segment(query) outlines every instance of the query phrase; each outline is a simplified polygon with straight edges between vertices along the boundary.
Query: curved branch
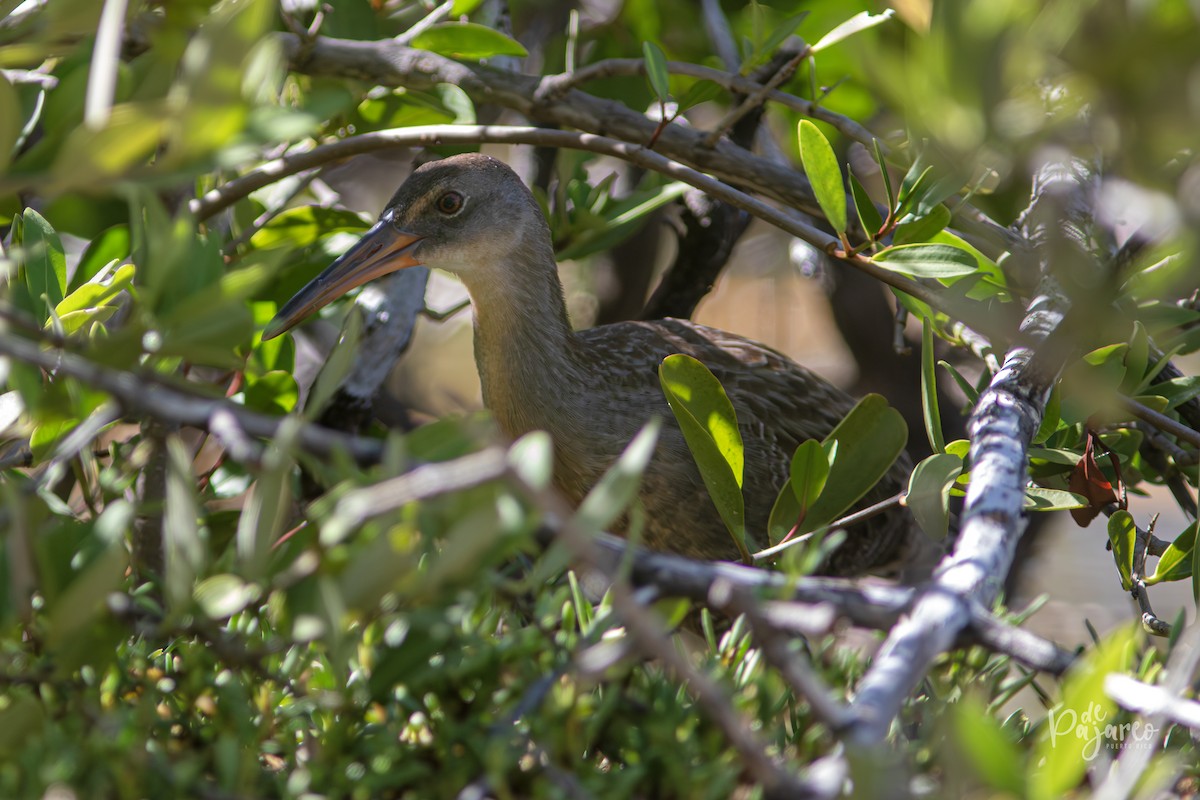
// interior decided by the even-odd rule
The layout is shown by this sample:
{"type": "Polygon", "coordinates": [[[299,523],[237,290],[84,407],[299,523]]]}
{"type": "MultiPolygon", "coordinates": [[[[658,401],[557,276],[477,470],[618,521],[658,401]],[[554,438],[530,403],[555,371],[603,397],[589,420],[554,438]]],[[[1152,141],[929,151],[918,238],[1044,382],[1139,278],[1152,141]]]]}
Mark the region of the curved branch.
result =
{"type": "MultiPolygon", "coordinates": [[[[762,84],[739,75],[699,65],[669,60],[666,65],[669,73],[711,81],[730,91],[775,102],[812,118],[826,123],[844,135],[869,147],[876,138],[869,130],[854,120],[804,99],[762,84]]],[[[567,91],[590,81],[614,77],[637,77],[645,74],[645,63],[643,59],[625,59],[615,58],[595,62],[572,72],[542,77],[534,98],[545,101],[562,97],[567,91]]],[[[880,141],[881,147],[887,152],[886,146],[880,141]]]]}
{"type": "MultiPolygon", "coordinates": [[[[276,159],[192,201],[189,208],[199,218],[204,219],[218,213],[252,192],[288,175],[349,156],[395,147],[430,146],[447,143],[464,144],[493,143],[542,145],[578,149],[614,156],[689,184],[729,204],[742,209],[830,254],[839,246],[836,238],[732,186],[654,151],[617,139],[572,131],[513,126],[431,125],[373,132],[336,141],[276,159]]],[[[839,260],[882,282],[960,320],[970,319],[973,326],[994,340],[1003,340],[1009,335],[1003,324],[980,318],[978,311],[953,303],[940,292],[919,282],[883,268],[860,254],[839,260]]]]}

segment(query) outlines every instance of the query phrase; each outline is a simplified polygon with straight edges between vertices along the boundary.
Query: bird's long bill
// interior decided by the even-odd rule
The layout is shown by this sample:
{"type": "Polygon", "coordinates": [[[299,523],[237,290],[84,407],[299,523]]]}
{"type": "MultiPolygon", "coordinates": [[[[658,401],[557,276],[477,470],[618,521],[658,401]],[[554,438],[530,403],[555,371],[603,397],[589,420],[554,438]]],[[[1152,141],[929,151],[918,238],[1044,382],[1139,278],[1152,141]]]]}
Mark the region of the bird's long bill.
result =
{"type": "Polygon", "coordinates": [[[389,222],[381,220],[365,233],[359,241],[290,299],[269,323],[261,337],[265,341],[283,334],[312,314],[352,289],[374,279],[406,267],[419,265],[410,252],[419,241],[420,237],[398,230],[389,222]]]}

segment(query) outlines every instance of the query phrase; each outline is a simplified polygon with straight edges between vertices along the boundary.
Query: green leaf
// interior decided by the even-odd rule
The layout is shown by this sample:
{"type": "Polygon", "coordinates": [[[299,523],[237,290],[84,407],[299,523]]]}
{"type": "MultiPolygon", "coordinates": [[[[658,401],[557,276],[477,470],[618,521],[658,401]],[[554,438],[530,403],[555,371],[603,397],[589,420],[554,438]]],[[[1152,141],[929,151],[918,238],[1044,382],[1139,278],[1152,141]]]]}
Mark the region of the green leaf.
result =
{"type": "Polygon", "coordinates": [[[92,281],[84,284],[65,297],[55,308],[55,313],[63,317],[72,312],[99,307],[110,303],[132,284],[135,268],[132,264],[125,264],[115,270],[106,281],[92,281]]]}
{"type": "Polygon", "coordinates": [[[1156,396],[1166,399],[1166,408],[1174,408],[1200,395],[1200,376],[1185,376],[1156,383],[1145,390],[1145,395],[1156,396]]]}
{"type": "Polygon", "coordinates": [[[524,57],[529,53],[520,43],[493,29],[474,23],[442,23],[433,26],[414,37],[410,44],[414,48],[426,50],[457,58],[476,60],[497,56],[511,56],[524,57]]]}
{"type": "Polygon", "coordinates": [[[64,249],[56,232],[42,216],[32,209],[26,209],[23,215],[22,238],[21,244],[26,283],[36,306],[43,309],[41,321],[48,320],[50,310],[56,307],[63,299],[66,288],[66,263],[64,249]],[[43,294],[48,298],[49,306],[42,300],[43,294]]]}
{"type": "Polygon", "coordinates": [[[631,441],[617,461],[609,468],[579,506],[577,518],[584,526],[593,531],[604,531],[623,513],[636,497],[643,473],[653,454],[661,428],[661,419],[656,417],[651,419],[631,441]]]}
{"type": "Polygon", "coordinates": [[[924,190],[930,179],[933,166],[926,164],[924,152],[918,154],[917,158],[912,164],[902,180],[897,199],[897,216],[905,206],[909,205],[913,197],[924,190]]]}
{"type": "Polygon", "coordinates": [[[290,372],[279,370],[271,370],[253,378],[247,377],[247,383],[244,393],[244,403],[247,408],[274,415],[282,415],[291,412],[295,407],[298,401],[299,390],[297,382],[290,372]]]}
{"type": "Polygon", "coordinates": [[[945,453],[945,441],[942,429],[937,391],[933,330],[930,320],[926,317],[923,321],[922,342],[922,371],[921,392],[923,417],[932,450],[936,453],[945,453]]]}
{"type": "Polygon", "coordinates": [[[828,141],[815,124],[808,120],[801,120],[798,128],[801,159],[817,200],[831,227],[841,235],[847,230],[847,213],[845,192],[842,175],[835,155],[828,141]]]}
{"type": "Polygon", "coordinates": [[[872,260],[880,266],[910,277],[942,279],[959,277],[975,273],[978,269],[978,264],[972,254],[960,248],[949,245],[937,244],[910,244],[890,247],[875,255],[872,260]]]}
{"type": "Polygon", "coordinates": [[[173,435],[167,439],[167,478],[163,526],[165,574],[164,589],[169,608],[176,614],[186,612],[191,601],[195,579],[205,570],[207,563],[207,548],[198,522],[199,510],[195,495],[196,488],[191,455],[179,436],[173,435]]]}
{"type": "Polygon", "coordinates": [[[1057,430],[1061,417],[1061,392],[1060,387],[1057,382],[1053,388],[1047,402],[1039,428],[1031,443],[1036,444],[1043,444],[1057,430]]]}
{"type": "Polygon", "coordinates": [[[811,509],[800,532],[808,532],[834,521],[871,489],[889,470],[904,448],[908,433],[902,415],[878,394],[867,394],[858,403],[823,441],[837,443],[837,456],[832,465],[823,491],[811,509]]]}
{"type": "Polygon", "coordinates": [[[1128,670],[1133,663],[1141,636],[1139,624],[1122,626],[1099,642],[1096,647],[1077,660],[1064,678],[1061,701],[1050,709],[1046,723],[1042,726],[1030,760],[1033,769],[1028,778],[1028,796],[1036,800],[1057,800],[1070,794],[1079,784],[1088,768],[1105,744],[1103,737],[1105,722],[1116,710],[1115,702],[1104,692],[1104,682],[1108,674],[1128,670]]]}
{"type": "Polygon", "coordinates": [[[951,219],[951,212],[943,205],[936,205],[925,216],[911,219],[897,225],[892,241],[894,245],[901,245],[927,242],[932,237],[943,230],[949,223],[951,219]]]}
{"type": "Polygon", "coordinates": [[[236,552],[243,577],[257,581],[265,576],[272,547],[282,533],[291,507],[292,499],[290,477],[294,460],[293,455],[302,423],[298,417],[288,416],[282,423],[274,440],[265,451],[262,472],[251,488],[236,529],[236,552]]]}
{"type": "Polygon", "coordinates": [[[659,368],[660,381],[664,394],[679,425],[711,497],[744,559],[748,564],[751,556],[745,542],[744,501],[741,489],[744,463],[743,445],[734,409],[720,383],[703,364],[690,356],[675,354],[664,359],[659,368]]]}
{"type": "Polygon", "coordinates": [[[359,354],[358,345],[362,338],[364,322],[362,314],[358,306],[352,306],[345,320],[339,339],[318,374],[308,395],[304,410],[305,419],[316,420],[350,373],[359,354]]]}
{"type": "Polygon", "coordinates": [[[653,91],[660,102],[666,101],[670,97],[669,84],[669,74],[667,68],[667,59],[661,48],[655,42],[647,41],[643,43],[643,52],[646,68],[647,77],[653,91]]]}
{"type": "Polygon", "coordinates": [[[955,728],[955,742],[960,747],[978,776],[989,786],[1017,797],[1023,793],[1022,777],[1025,773],[1020,750],[983,704],[972,694],[966,694],[960,701],[950,706],[955,728]]]}
{"type": "Polygon", "coordinates": [[[869,195],[854,174],[849,175],[852,194],[859,220],[866,235],[874,239],[883,226],[883,220],[869,195]]]}
{"type": "Polygon", "coordinates": [[[1194,574],[1193,558],[1199,522],[1193,522],[1169,545],[1157,562],[1154,572],[1144,580],[1148,586],[1161,582],[1181,580],[1194,574]]]}
{"type": "Polygon", "coordinates": [[[889,213],[893,212],[895,208],[896,199],[887,162],[882,151],[882,147],[878,138],[872,138],[872,145],[875,158],[880,170],[881,178],[884,184],[889,213]]]}
{"type": "Polygon", "coordinates": [[[963,461],[959,456],[947,453],[936,453],[921,461],[914,470],[910,478],[905,503],[924,532],[932,538],[939,541],[945,538],[949,524],[949,491],[962,471],[963,461]]]}
{"type": "Polygon", "coordinates": [[[483,0],[454,0],[449,16],[455,18],[466,16],[472,13],[482,4],[483,0]]]}
{"type": "Polygon", "coordinates": [[[891,19],[894,14],[893,9],[889,9],[874,15],[865,11],[859,13],[837,26],[823,37],[811,48],[811,52],[815,54],[851,36],[876,26],[891,19]]]}
{"type": "Polygon", "coordinates": [[[790,468],[790,483],[801,510],[804,515],[820,495],[829,476],[830,464],[825,450],[817,440],[808,440],[799,445],[792,458],[790,468]]]}
{"type": "Polygon", "coordinates": [[[1130,513],[1125,510],[1119,510],[1109,518],[1107,526],[1108,535],[1112,546],[1113,556],[1120,574],[1123,588],[1128,592],[1132,587],[1133,562],[1136,536],[1135,523],[1130,513]]]}
{"type": "Polygon", "coordinates": [[[254,248],[263,249],[278,247],[300,248],[312,245],[322,238],[336,232],[361,233],[369,226],[362,216],[346,210],[324,208],[316,206],[300,206],[286,210],[272,219],[252,236],[250,243],[254,248]]]}
{"type": "Polygon", "coordinates": [[[1130,394],[1136,391],[1144,376],[1149,365],[1149,337],[1146,329],[1140,321],[1134,321],[1134,328],[1124,360],[1126,374],[1119,391],[1125,394],[1130,394]]]}
{"type": "MultiPolygon", "coordinates": [[[[1192,559],[1192,590],[1194,603],[1200,606],[1200,548],[1193,546],[1192,559]]],[[[1195,536],[1193,536],[1193,541],[1195,540],[1195,536]]]]}
{"type": "Polygon", "coordinates": [[[724,91],[723,87],[711,80],[703,79],[693,83],[677,101],[678,111],[681,113],[702,103],[710,101],[718,97],[724,91]]]}
{"type": "Polygon", "coordinates": [[[21,110],[20,100],[16,90],[3,73],[0,73],[0,174],[4,173],[11,162],[15,145],[20,137],[24,116],[21,110]]]}
{"type": "Polygon", "coordinates": [[[937,364],[948,371],[968,401],[968,405],[972,406],[978,401],[979,393],[977,389],[961,374],[955,366],[944,360],[939,360],[937,364]]]}
{"type": "Polygon", "coordinates": [[[130,235],[128,225],[122,224],[111,227],[102,232],[91,241],[82,256],[72,276],[68,290],[73,291],[88,282],[97,274],[115,261],[120,262],[130,258],[130,235]]]}
{"type": "Polygon", "coordinates": [[[1052,489],[1037,486],[1025,487],[1024,492],[1025,496],[1024,509],[1041,512],[1086,507],[1088,504],[1085,498],[1069,491],[1052,489]]]}
{"type": "Polygon", "coordinates": [[[771,511],[768,522],[768,544],[773,545],[780,543],[784,537],[791,533],[801,519],[801,507],[790,479],[781,487],[771,511]]]}

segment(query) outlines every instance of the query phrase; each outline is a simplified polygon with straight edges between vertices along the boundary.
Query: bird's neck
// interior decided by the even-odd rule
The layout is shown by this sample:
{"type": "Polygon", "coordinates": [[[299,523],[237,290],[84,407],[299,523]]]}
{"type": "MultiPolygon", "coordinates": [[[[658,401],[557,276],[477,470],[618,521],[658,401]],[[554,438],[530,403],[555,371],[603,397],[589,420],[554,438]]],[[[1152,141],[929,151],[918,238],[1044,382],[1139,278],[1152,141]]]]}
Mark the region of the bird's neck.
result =
{"type": "Polygon", "coordinates": [[[535,259],[536,268],[516,270],[501,269],[466,282],[472,296],[475,314],[475,353],[485,405],[491,410],[505,433],[514,438],[532,430],[546,428],[554,419],[552,412],[578,380],[575,357],[575,342],[552,252],[547,244],[544,253],[527,254],[535,259]]]}

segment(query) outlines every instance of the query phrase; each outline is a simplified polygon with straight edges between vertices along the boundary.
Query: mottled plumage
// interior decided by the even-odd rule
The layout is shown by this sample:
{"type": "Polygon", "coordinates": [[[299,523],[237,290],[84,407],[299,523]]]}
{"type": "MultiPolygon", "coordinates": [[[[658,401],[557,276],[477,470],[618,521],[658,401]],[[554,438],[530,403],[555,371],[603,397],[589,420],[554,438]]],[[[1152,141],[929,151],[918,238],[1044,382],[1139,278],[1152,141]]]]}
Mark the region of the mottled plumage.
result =
{"type": "MultiPolygon", "coordinates": [[[[652,548],[700,558],[735,559],[738,553],[712,502],[661,391],[657,371],[662,358],[684,352],[704,363],[724,386],[736,410],[746,451],[744,479],[747,529],[754,548],[763,547],[768,517],[796,446],[808,438],[822,439],[854,404],[847,395],[770,348],[738,336],[683,320],[619,323],[574,333],[570,328],[547,225],[532,195],[512,170],[497,159],[470,153],[427,164],[415,171],[394,196],[379,222],[357,247],[332,266],[283,309],[267,333],[274,336],[361,281],[417,262],[456,273],[468,288],[475,310],[476,356],[485,402],[505,434],[515,438],[533,430],[548,430],[555,443],[555,483],[577,504],[650,417],[658,415],[666,422],[640,493],[647,512],[643,541],[652,548]]],[[[855,527],[824,569],[834,574],[855,574],[886,565],[904,554],[910,533],[903,512],[897,509],[855,527]]],[[[909,467],[904,458],[861,503],[864,506],[900,491],[909,467]]]]}

